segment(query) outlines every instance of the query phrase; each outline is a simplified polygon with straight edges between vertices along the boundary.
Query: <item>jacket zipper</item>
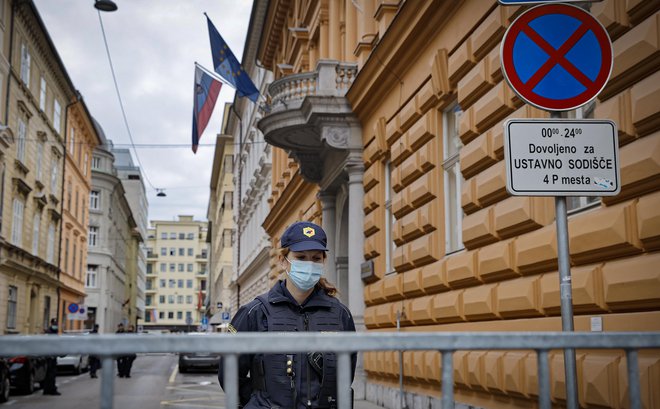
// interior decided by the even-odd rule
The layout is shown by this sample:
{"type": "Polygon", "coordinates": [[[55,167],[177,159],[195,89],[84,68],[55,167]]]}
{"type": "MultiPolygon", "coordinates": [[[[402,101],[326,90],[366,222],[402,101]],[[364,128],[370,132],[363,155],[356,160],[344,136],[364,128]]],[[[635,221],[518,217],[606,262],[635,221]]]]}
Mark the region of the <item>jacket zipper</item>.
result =
{"type": "MultiPolygon", "coordinates": [[[[308,363],[306,358],[304,361],[307,363],[306,367],[307,395],[307,406],[311,408],[311,374],[309,361],[308,363]]],[[[306,332],[309,331],[309,317],[307,313],[305,311],[304,316],[304,329],[306,332]]]]}

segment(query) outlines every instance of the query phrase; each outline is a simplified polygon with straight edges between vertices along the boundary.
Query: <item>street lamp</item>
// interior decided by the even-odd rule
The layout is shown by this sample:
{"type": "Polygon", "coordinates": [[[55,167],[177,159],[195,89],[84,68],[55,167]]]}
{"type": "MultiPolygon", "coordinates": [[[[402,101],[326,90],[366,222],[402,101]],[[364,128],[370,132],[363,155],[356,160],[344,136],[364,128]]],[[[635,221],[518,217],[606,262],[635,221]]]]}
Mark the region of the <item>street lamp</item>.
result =
{"type": "Polygon", "coordinates": [[[117,10],[118,6],[111,0],[95,0],[95,2],[94,6],[97,10],[107,12],[112,12],[117,10]]]}

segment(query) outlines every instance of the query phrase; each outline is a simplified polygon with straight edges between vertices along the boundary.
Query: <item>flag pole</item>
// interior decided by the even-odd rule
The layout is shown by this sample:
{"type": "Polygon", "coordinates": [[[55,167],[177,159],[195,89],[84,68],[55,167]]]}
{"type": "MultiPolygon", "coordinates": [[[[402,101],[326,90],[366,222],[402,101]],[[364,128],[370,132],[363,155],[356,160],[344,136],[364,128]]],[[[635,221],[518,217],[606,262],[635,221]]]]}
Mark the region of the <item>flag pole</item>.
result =
{"type": "Polygon", "coordinates": [[[207,69],[198,63],[194,62],[196,67],[198,67],[203,70],[203,71],[214,79],[233,88],[233,85],[226,80],[219,76],[215,73],[207,69]]]}

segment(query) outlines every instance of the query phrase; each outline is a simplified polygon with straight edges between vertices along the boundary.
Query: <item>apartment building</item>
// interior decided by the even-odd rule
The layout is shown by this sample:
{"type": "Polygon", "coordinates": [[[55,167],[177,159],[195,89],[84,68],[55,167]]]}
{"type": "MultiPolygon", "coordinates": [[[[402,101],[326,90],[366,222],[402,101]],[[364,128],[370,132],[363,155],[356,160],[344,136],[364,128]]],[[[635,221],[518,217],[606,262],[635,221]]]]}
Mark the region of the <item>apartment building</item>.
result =
{"type": "Polygon", "coordinates": [[[210,184],[210,197],[207,216],[209,225],[207,239],[209,247],[209,271],[206,313],[210,318],[209,325],[222,324],[222,312],[230,312],[232,299],[231,282],[233,275],[232,257],[235,232],[233,216],[234,194],[233,174],[234,146],[232,137],[228,135],[217,135],[210,184]]]}
{"type": "Polygon", "coordinates": [[[3,32],[2,45],[4,60],[0,67],[8,70],[2,79],[3,94],[1,99],[6,100],[8,105],[4,106],[3,127],[0,137],[0,254],[0,328],[7,334],[19,333],[26,334],[42,333],[50,318],[61,316],[62,311],[57,301],[61,267],[60,242],[63,227],[62,206],[67,106],[77,99],[75,89],[51,39],[32,1],[0,2],[3,32]]]}
{"type": "Polygon", "coordinates": [[[92,172],[91,168],[92,152],[100,143],[100,139],[96,131],[93,120],[82,97],[78,93],[76,102],[68,106],[67,113],[67,133],[64,155],[64,195],[62,205],[62,242],[60,248],[60,293],[59,297],[60,309],[59,321],[63,331],[70,330],[79,330],[85,327],[84,321],[69,319],[68,306],[72,304],[80,305],[84,304],[85,294],[85,281],[87,270],[87,266],[89,198],[91,187],[92,172]]]}
{"type": "MultiPolygon", "coordinates": [[[[503,145],[503,122],[509,118],[547,118],[550,114],[525,104],[508,86],[500,69],[500,43],[507,26],[529,6],[503,6],[494,0],[440,1],[405,1],[354,0],[308,2],[269,1],[256,59],[274,74],[263,116],[257,125],[273,148],[271,208],[263,224],[275,245],[286,224],[299,219],[321,222],[328,235],[330,251],[329,279],[337,283],[357,321],[366,331],[518,331],[561,330],[559,284],[553,198],[512,196],[507,193],[503,145]]],[[[611,79],[594,103],[563,115],[612,119],[618,124],[622,188],[619,196],[598,198],[574,197],[569,200],[569,236],[575,331],[590,331],[592,319],[602,320],[602,331],[660,331],[660,223],[660,127],[659,14],[657,2],[606,0],[585,5],[608,31],[613,42],[614,62],[611,79]]],[[[455,398],[460,404],[486,408],[531,407],[537,399],[535,355],[517,351],[457,351],[454,355],[455,398]]],[[[440,407],[440,355],[434,351],[405,352],[400,366],[397,352],[364,353],[365,388],[358,374],[354,393],[390,408],[400,408],[402,393],[409,408],[440,407]]],[[[626,364],[622,352],[577,351],[578,394],[581,407],[617,408],[627,403],[626,364]]],[[[558,407],[565,404],[563,354],[551,354],[552,400],[558,407]]],[[[651,350],[640,355],[640,375],[644,385],[659,384],[660,354],[651,350]]],[[[652,408],[659,397],[651,387],[642,387],[642,405],[652,408]]],[[[271,280],[282,273],[271,263],[271,280]]]]}
{"type": "Polygon", "coordinates": [[[113,333],[118,323],[136,325],[138,321],[137,301],[138,251],[143,240],[126,196],[126,191],[114,165],[115,161],[112,142],[108,140],[99,124],[95,123],[97,130],[102,142],[93,152],[91,167],[92,171],[92,185],[89,197],[89,213],[88,258],[85,284],[86,296],[85,302],[87,306],[90,324],[99,324],[101,333],[113,333]]]}
{"type": "Polygon", "coordinates": [[[151,221],[151,226],[148,230],[147,245],[147,269],[145,305],[146,311],[144,319],[138,322],[146,329],[167,329],[171,331],[196,331],[202,324],[202,319],[205,315],[205,299],[208,287],[208,266],[207,223],[193,220],[193,216],[180,215],[177,220],[170,221],[162,220],[151,221]]]}

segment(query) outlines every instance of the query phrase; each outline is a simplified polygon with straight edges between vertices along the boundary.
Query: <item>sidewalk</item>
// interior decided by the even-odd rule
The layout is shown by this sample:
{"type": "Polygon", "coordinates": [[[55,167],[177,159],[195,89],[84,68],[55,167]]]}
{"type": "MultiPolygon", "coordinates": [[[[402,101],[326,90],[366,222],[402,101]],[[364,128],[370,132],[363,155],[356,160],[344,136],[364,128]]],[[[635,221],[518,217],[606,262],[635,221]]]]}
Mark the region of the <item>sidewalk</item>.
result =
{"type": "Polygon", "coordinates": [[[383,409],[383,407],[377,405],[371,402],[364,400],[358,400],[354,401],[354,409],[383,409]]]}

